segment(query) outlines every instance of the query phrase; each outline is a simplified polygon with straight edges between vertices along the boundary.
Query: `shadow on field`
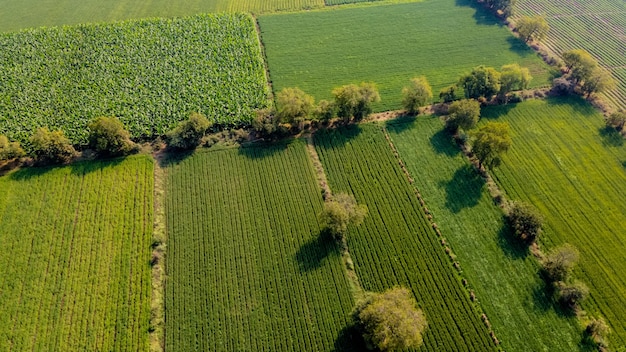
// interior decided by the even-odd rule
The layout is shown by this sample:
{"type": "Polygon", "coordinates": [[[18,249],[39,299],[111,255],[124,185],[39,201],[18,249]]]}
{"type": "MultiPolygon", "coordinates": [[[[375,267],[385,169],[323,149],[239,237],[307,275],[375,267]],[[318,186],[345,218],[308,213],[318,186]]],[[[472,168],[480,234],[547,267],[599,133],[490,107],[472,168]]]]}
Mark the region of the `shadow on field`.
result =
{"type": "Polygon", "coordinates": [[[340,127],[335,129],[321,129],[314,133],[314,141],[315,145],[327,148],[337,148],[342,147],[349,143],[350,140],[358,137],[362,130],[359,125],[354,124],[340,127]]]}
{"type": "Polygon", "coordinates": [[[306,272],[314,270],[322,266],[323,261],[331,254],[338,254],[338,250],[334,240],[330,234],[326,231],[321,231],[319,235],[312,238],[300,247],[296,253],[295,257],[298,263],[298,266],[301,272],[306,272]]]}
{"type": "Polygon", "coordinates": [[[461,7],[469,7],[475,10],[473,17],[478,25],[497,25],[501,28],[503,26],[502,22],[498,20],[495,16],[488,11],[480,4],[475,1],[469,0],[456,0],[455,5],[461,7]]]}
{"type": "Polygon", "coordinates": [[[600,137],[602,138],[603,145],[613,147],[620,147],[624,145],[624,138],[617,130],[609,126],[605,126],[598,129],[600,137]]]}
{"type": "Polygon", "coordinates": [[[385,124],[386,128],[396,133],[401,133],[413,127],[416,120],[416,116],[412,116],[404,115],[406,116],[401,116],[394,119],[386,121],[385,124]]]}
{"type": "Polygon", "coordinates": [[[350,325],[345,327],[340,331],[338,336],[335,342],[333,352],[354,352],[367,351],[362,335],[358,329],[354,325],[350,325]]]}
{"type": "MultiPolygon", "coordinates": [[[[532,294],[535,307],[543,312],[556,307],[556,305],[553,299],[554,291],[553,287],[550,285],[548,285],[542,278],[534,289],[532,294]]],[[[540,277],[540,272],[536,274],[540,277]]]]}
{"type": "Polygon", "coordinates": [[[271,155],[285,151],[293,140],[289,140],[285,141],[280,141],[275,143],[267,142],[257,142],[247,145],[243,145],[238,148],[238,154],[246,157],[252,159],[260,159],[271,156],[271,155]]]}
{"type": "Polygon", "coordinates": [[[192,155],[195,152],[192,150],[187,150],[183,151],[175,151],[177,152],[170,151],[164,152],[161,156],[156,158],[157,162],[158,162],[160,167],[165,168],[176,165],[180,163],[192,155]]]}
{"type": "Polygon", "coordinates": [[[498,243],[504,254],[513,259],[521,259],[526,257],[529,253],[528,246],[523,243],[515,237],[512,230],[505,220],[498,234],[498,243]]]}
{"type": "Polygon", "coordinates": [[[432,146],[434,151],[438,154],[444,154],[448,156],[455,156],[460,153],[460,149],[455,143],[452,136],[447,132],[443,128],[430,137],[430,142],[432,146]]]}
{"type": "Polygon", "coordinates": [[[509,45],[509,50],[513,52],[521,57],[528,57],[534,55],[536,55],[534,51],[522,40],[521,39],[516,37],[511,36],[506,39],[509,45]]]}
{"type": "Polygon", "coordinates": [[[453,176],[452,179],[446,182],[442,182],[441,186],[445,187],[446,195],[446,207],[456,214],[463,209],[472,207],[477,205],[483,193],[482,190],[485,184],[483,178],[479,176],[472,166],[468,164],[458,169],[453,176]]]}

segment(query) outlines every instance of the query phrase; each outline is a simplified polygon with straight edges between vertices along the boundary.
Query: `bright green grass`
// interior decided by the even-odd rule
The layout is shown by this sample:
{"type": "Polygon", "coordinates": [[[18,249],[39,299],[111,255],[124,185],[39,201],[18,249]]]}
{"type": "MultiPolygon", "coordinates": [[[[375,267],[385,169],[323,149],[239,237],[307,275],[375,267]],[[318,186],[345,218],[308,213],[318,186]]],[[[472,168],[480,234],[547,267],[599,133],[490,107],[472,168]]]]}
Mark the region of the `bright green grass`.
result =
{"type": "Polygon", "coordinates": [[[105,22],[152,17],[162,17],[187,16],[199,13],[231,11],[255,12],[254,13],[314,8],[324,6],[324,0],[179,0],[173,1],[167,0],[134,1],[128,0],[3,0],[0,15],[0,32],[11,31],[32,27],[69,25],[81,23],[105,22]]]}
{"type": "Polygon", "coordinates": [[[315,137],[316,147],[326,173],[331,188],[334,193],[347,192],[354,195],[358,202],[368,207],[368,215],[362,225],[348,230],[348,245],[361,283],[366,290],[380,292],[396,285],[401,285],[411,289],[425,315],[429,325],[424,337],[423,351],[494,351],[494,346],[469,297],[444,250],[422,211],[414,190],[401,170],[380,128],[374,124],[346,129],[316,132],[315,137]]]}
{"type": "Polygon", "coordinates": [[[626,221],[626,148],[621,137],[607,133],[604,129],[601,116],[588,104],[581,100],[572,98],[529,101],[515,105],[493,108],[484,111],[483,116],[507,122],[512,126],[513,148],[503,157],[503,165],[493,172],[495,179],[510,198],[523,200],[534,204],[546,218],[545,231],[541,242],[546,251],[566,242],[579,248],[581,257],[574,275],[590,287],[590,297],[582,306],[591,314],[604,316],[612,327],[612,347],[626,346],[626,282],[623,277],[626,270],[626,233],[624,225],[626,221]]]}
{"type": "Polygon", "coordinates": [[[322,197],[304,143],[297,141],[287,145],[264,148],[231,149],[197,153],[167,167],[167,218],[168,246],[166,296],[166,349],[173,351],[330,351],[347,323],[353,303],[339,253],[332,240],[320,239],[317,215],[322,210],[322,197]]]}
{"type": "Polygon", "coordinates": [[[0,256],[0,300],[2,307],[0,318],[0,351],[149,351],[148,334],[150,311],[150,251],[152,228],[153,190],[153,161],[144,155],[110,162],[87,162],[59,168],[30,168],[0,178],[0,243],[4,244],[0,256]]]}
{"type": "Polygon", "coordinates": [[[421,117],[415,120],[401,120],[388,123],[387,129],[401,157],[405,163],[443,235],[447,238],[463,269],[463,276],[468,279],[490,321],[503,349],[507,351],[575,351],[581,338],[576,319],[563,317],[550,308],[550,302],[542,289],[542,282],[537,273],[538,267],[536,259],[514,241],[504,224],[502,212],[492,201],[483,180],[470,165],[447,133],[443,132],[443,124],[438,118],[421,117]]]}
{"type": "Polygon", "coordinates": [[[383,101],[374,108],[378,111],[401,108],[401,90],[413,76],[425,75],[432,85],[435,97],[443,87],[457,82],[460,76],[468,72],[475,66],[483,64],[499,68],[505,64],[517,62],[521,65],[529,67],[534,77],[531,86],[548,85],[548,68],[535,53],[522,42],[512,37],[507,28],[502,26],[488,14],[469,6],[469,0],[458,0],[456,5],[454,0],[440,0],[415,3],[343,8],[330,10],[291,14],[276,14],[260,16],[259,21],[274,91],[277,92],[286,87],[298,87],[320,99],[330,99],[332,89],[341,85],[368,81],[377,82],[383,101]]]}
{"type": "Polygon", "coordinates": [[[193,112],[201,112],[214,122],[226,124],[248,123],[254,115],[253,110],[267,104],[267,81],[253,17],[243,14],[207,14],[172,20],[164,19],[141,20],[101,25],[82,25],[70,27],[28,30],[0,35],[0,133],[25,143],[39,126],[63,130],[74,143],[86,143],[88,121],[100,116],[116,116],[123,122],[133,137],[150,137],[162,135],[193,112]]]}

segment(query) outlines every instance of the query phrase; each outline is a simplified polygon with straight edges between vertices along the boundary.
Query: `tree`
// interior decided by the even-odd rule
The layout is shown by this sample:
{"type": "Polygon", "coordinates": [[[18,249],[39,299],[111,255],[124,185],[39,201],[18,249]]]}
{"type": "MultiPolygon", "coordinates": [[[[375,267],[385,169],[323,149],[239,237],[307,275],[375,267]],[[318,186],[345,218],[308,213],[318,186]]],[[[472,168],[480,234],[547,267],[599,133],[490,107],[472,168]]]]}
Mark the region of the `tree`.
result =
{"type": "Polygon", "coordinates": [[[90,147],[100,154],[113,155],[125,155],[131,152],[136,145],[131,141],[129,132],[125,130],[123,125],[116,117],[99,117],[89,123],[88,127],[90,131],[89,138],[89,143],[90,147]]]}
{"type": "Polygon", "coordinates": [[[179,149],[192,149],[196,147],[200,144],[201,140],[205,133],[211,125],[208,119],[203,115],[199,113],[192,113],[188,120],[180,122],[178,126],[167,134],[170,146],[179,149]]]}
{"type": "Polygon", "coordinates": [[[359,205],[353,196],[341,193],[330,198],[325,202],[323,211],[320,213],[319,217],[322,228],[332,234],[337,240],[343,240],[347,231],[348,225],[359,225],[363,220],[367,212],[367,207],[364,205],[359,205]]]}
{"type": "Polygon", "coordinates": [[[573,268],[577,261],[579,256],[577,249],[569,244],[566,244],[553,251],[544,258],[542,262],[542,272],[547,281],[551,283],[562,281],[566,281],[569,277],[573,268]]]}
{"type": "Polygon", "coordinates": [[[410,114],[414,114],[418,112],[420,107],[427,105],[432,99],[433,96],[431,87],[425,76],[412,79],[409,86],[405,86],[402,91],[403,99],[403,106],[410,114]]]}
{"type": "Polygon", "coordinates": [[[6,136],[0,134],[0,161],[10,160],[15,158],[19,158],[25,155],[25,153],[18,142],[10,142],[6,136]]]}
{"type": "Polygon", "coordinates": [[[307,94],[298,88],[285,88],[277,94],[277,115],[279,122],[286,123],[296,123],[300,124],[309,118],[314,108],[314,98],[310,95],[307,94]]]}
{"type": "Polygon", "coordinates": [[[488,8],[492,9],[495,13],[500,15],[505,18],[509,17],[513,14],[515,5],[516,5],[516,0],[484,0],[488,8]]]}
{"type": "Polygon", "coordinates": [[[583,283],[578,281],[571,282],[573,283],[559,282],[556,285],[556,294],[558,300],[562,305],[571,309],[576,309],[578,304],[582,301],[588,296],[589,290],[587,286],[583,283]]]}
{"type": "Polygon", "coordinates": [[[422,311],[418,309],[414,298],[407,288],[396,287],[379,294],[373,293],[367,294],[365,298],[357,304],[353,313],[353,318],[357,327],[361,329],[364,338],[369,348],[384,351],[390,351],[411,348],[417,348],[423,344],[423,334],[427,326],[427,321],[422,311]]]}
{"type": "Polygon", "coordinates": [[[442,89],[439,94],[439,98],[445,103],[448,103],[453,101],[457,99],[457,91],[458,87],[456,85],[452,85],[442,89]]]}
{"type": "Polygon", "coordinates": [[[354,84],[347,85],[334,89],[333,92],[337,114],[344,122],[348,122],[352,119],[358,121],[364,118],[370,114],[372,110],[371,105],[372,103],[380,101],[380,97],[376,86],[372,83],[367,83],[363,82],[358,86],[354,84]]]}
{"type": "Polygon", "coordinates": [[[315,112],[316,117],[320,120],[323,121],[328,121],[335,117],[336,113],[336,109],[335,105],[331,102],[326,100],[320,100],[317,105],[315,112]]]}
{"type": "Polygon", "coordinates": [[[490,167],[497,167],[500,163],[500,155],[508,150],[512,143],[510,135],[510,129],[508,124],[503,122],[488,122],[477,130],[472,136],[472,150],[479,162],[479,167],[483,165],[490,167]]]}
{"type": "Polygon", "coordinates": [[[584,80],[581,89],[587,96],[589,99],[592,93],[601,93],[615,88],[615,81],[609,72],[604,69],[600,67],[595,67],[591,72],[584,80]]]}
{"type": "Polygon", "coordinates": [[[575,49],[563,53],[562,57],[567,69],[570,74],[570,78],[576,83],[584,81],[590,76],[594,69],[598,66],[597,62],[586,50],[580,49],[575,49]]]}
{"type": "Polygon", "coordinates": [[[531,243],[535,242],[541,231],[543,220],[541,215],[536,208],[529,204],[521,202],[514,202],[510,208],[507,214],[508,221],[516,236],[524,242],[531,243]]]}
{"type": "Polygon", "coordinates": [[[47,128],[39,128],[31,138],[30,140],[34,156],[38,163],[43,164],[47,164],[66,163],[72,160],[76,155],[76,151],[62,131],[54,131],[50,132],[47,128]]]}
{"type": "Polygon", "coordinates": [[[517,64],[511,64],[502,66],[501,71],[499,96],[504,99],[505,103],[508,103],[507,94],[512,91],[517,90],[526,89],[532,79],[532,77],[528,68],[521,67],[517,64]]]}
{"type": "Polygon", "coordinates": [[[521,39],[523,39],[525,42],[534,41],[538,42],[543,40],[547,35],[550,28],[549,25],[544,16],[537,15],[532,17],[528,16],[522,16],[517,20],[516,27],[521,39]]]}
{"type": "Polygon", "coordinates": [[[455,134],[459,129],[468,130],[475,127],[480,117],[480,105],[476,100],[463,99],[465,100],[456,101],[450,104],[448,112],[449,112],[448,118],[446,120],[446,127],[455,134]]]}
{"type": "Polygon", "coordinates": [[[592,319],[587,325],[584,332],[587,338],[591,340],[594,343],[601,347],[608,347],[608,336],[610,332],[610,328],[609,327],[603,318],[599,318],[595,319],[592,319]]]}
{"type": "Polygon", "coordinates": [[[484,98],[489,99],[500,90],[500,73],[492,67],[486,67],[481,65],[473,69],[471,73],[460,78],[459,85],[464,89],[465,97],[468,98],[475,98],[473,99],[484,98]]]}
{"type": "Polygon", "coordinates": [[[606,125],[615,128],[619,133],[623,130],[626,123],[626,111],[622,110],[620,110],[620,111],[612,113],[606,120],[606,125]]]}

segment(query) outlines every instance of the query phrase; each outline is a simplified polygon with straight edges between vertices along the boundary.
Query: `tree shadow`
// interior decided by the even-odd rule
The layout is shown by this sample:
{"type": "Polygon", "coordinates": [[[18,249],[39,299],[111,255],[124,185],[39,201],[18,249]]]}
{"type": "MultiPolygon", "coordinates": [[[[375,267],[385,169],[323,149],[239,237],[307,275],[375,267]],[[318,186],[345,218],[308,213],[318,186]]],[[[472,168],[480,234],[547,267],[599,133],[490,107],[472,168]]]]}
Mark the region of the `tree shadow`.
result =
{"type": "Polygon", "coordinates": [[[335,341],[334,346],[333,352],[355,352],[368,351],[364,340],[361,333],[356,326],[352,324],[345,327],[340,331],[338,336],[335,341]]]}
{"type": "Polygon", "coordinates": [[[160,167],[165,168],[177,165],[192,155],[196,151],[192,150],[183,150],[179,151],[166,151],[158,157],[156,159],[160,167]]]}
{"type": "Polygon", "coordinates": [[[430,142],[432,146],[434,151],[438,154],[444,154],[448,156],[457,156],[460,152],[460,148],[456,144],[453,137],[443,128],[430,137],[430,142]]]}
{"type": "Polygon", "coordinates": [[[300,272],[307,272],[320,268],[325,260],[330,254],[338,254],[338,250],[335,242],[331,234],[326,231],[321,231],[318,235],[310,239],[299,248],[295,255],[295,258],[298,263],[298,265],[300,272]]]}
{"type": "Polygon", "coordinates": [[[475,1],[471,0],[456,0],[454,5],[461,7],[469,7],[475,10],[473,17],[477,25],[497,25],[501,27],[505,25],[493,14],[485,8],[480,4],[475,1]]]}
{"type": "Polygon", "coordinates": [[[385,124],[386,128],[390,129],[395,133],[399,134],[413,127],[417,118],[416,116],[407,115],[403,115],[391,120],[386,121],[385,124]]]}
{"type": "Polygon", "coordinates": [[[472,207],[477,205],[482,196],[485,183],[484,179],[474,170],[473,166],[467,164],[456,171],[451,180],[439,184],[445,188],[446,194],[446,207],[456,214],[463,209],[472,207]]]}
{"type": "Polygon", "coordinates": [[[603,145],[613,147],[620,147],[624,145],[624,137],[614,128],[607,126],[598,128],[600,138],[601,136],[603,145]]]}
{"type": "Polygon", "coordinates": [[[521,259],[526,257],[529,253],[529,249],[527,245],[515,237],[513,231],[510,227],[505,220],[498,234],[498,243],[504,254],[513,259],[521,259]]]}
{"type": "Polygon", "coordinates": [[[321,129],[314,133],[314,141],[315,145],[333,148],[342,147],[347,144],[351,140],[359,136],[362,131],[361,125],[356,124],[350,124],[352,125],[347,125],[336,128],[321,129]]]}
{"type": "Polygon", "coordinates": [[[126,156],[122,156],[120,157],[115,157],[104,159],[98,159],[86,161],[82,161],[70,164],[71,172],[72,175],[76,175],[83,176],[93,172],[98,171],[103,169],[117,166],[125,160],[126,156]]]}
{"type": "Polygon", "coordinates": [[[282,140],[277,142],[258,142],[242,145],[238,149],[239,154],[251,159],[260,159],[271,156],[271,155],[285,151],[288,147],[290,143],[292,143],[295,139],[290,139],[286,140],[282,140]]]}
{"type": "Polygon", "coordinates": [[[538,284],[533,290],[532,295],[534,304],[537,308],[543,312],[547,311],[555,306],[555,303],[553,298],[554,294],[554,289],[551,284],[547,284],[545,280],[541,279],[538,284]]]}
{"type": "Polygon", "coordinates": [[[513,52],[521,57],[527,57],[537,55],[522,39],[513,36],[509,36],[506,40],[509,45],[509,50],[513,52]]]}
{"type": "Polygon", "coordinates": [[[516,107],[518,103],[509,103],[507,104],[488,106],[481,109],[481,119],[491,120],[495,120],[502,116],[507,114],[516,107]]]}

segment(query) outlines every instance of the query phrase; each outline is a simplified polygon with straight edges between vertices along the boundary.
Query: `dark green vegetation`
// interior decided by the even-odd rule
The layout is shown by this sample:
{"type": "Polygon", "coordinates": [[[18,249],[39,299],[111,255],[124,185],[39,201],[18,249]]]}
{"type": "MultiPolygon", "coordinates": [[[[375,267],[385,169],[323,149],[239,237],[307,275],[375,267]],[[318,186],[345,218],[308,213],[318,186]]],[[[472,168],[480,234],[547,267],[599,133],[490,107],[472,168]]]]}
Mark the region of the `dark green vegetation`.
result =
{"type": "Polygon", "coordinates": [[[561,316],[551,306],[549,297],[545,294],[542,281],[537,274],[539,267],[536,260],[528,253],[525,245],[516,241],[512,232],[505,225],[502,211],[494,205],[483,181],[466,159],[446,132],[442,132],[443,124],[438,118],[426,117],[415,119],[404,119],[388,124],[387,129],[401,157],[415,181],[415,185],[419,190],[441,231],[456,255],[463,269],[462,276],[468,280],[505,351],[575,351],[581,337],[575,319],[561,316]]]}
{"type": "Polygon", "coordinates": [[[570,243],[580,250],[580,259],[573,276],[589,286],[590,296],[581,306],[593,315],[605,317],[612,330],[611,341],[613,347],[626,345],[626,307],[623,302],[626,295],[626,282],[622,279],[626,268],[624,257],[626,238],[624,227],[626,220],[626,168],[626,150],[623,139],[611,128],[605,127],[599,114],[592,107],[580,99],[551,99],[543,101],[530,101],[507,107],[497,107],[484,110],[482,115],[511,124],[513,144],[508,153],[503,156],[501,165],[492,175],[511,199],[525,201],[535,205],[545,218],[544,233],[541,242],[549,250],[563,243],[570,243]]]}
{"type": "Polygon", "coordinates": [[[168,238],[166,300],[166,349],[173,351],[199,350],[204,351],[331,351],[341,331],[348,323],[353,303],[339,253],[332,238],[321,237],[317,216],[322,209],[323,202],[304,143],[297,141],[290,144],[271,147],[232,149],[196,153],[183,160],[173,161],[167,169],[167,222],[168,238]]]}
{"type": "Polygon", "coordinates": [[[150,245],[152,229],[153,185],[153,162],[144,156],[109,162],[78,163],[68,167],[52,169],[44,168],[25,169],[0,178],[0,241],[5,246],[0,253],[0,300],[2,307],[0,318],[0,350],[7,351],[45,350],[50,351],[147,351],[150,310],[150,245]]]}
{"type": "Polygon", "coordinates": [[[73,143],[86,143],[88,131],[86,127],[89,121],[100,116],[117,116],[134,137],[161,135],[194,112],[204,113],[212,122],[233,124],[252,121],[253,109],[265,106],[267,89],[261,54],[253,20],[250,15],[200,15],[183,19],[130,21],[124,23],[29,30],[16,33],[0,35],[0,68],[0,134],[6,134],[9,138],[25,142],[37,127],[47,127],[53,130],[62,129],[73,143]]]}
{"type": "Polygon", "coordinates": [[[495,346],[452,266],[451,262],[422,211],[414,190],[400,168],[379,126],[369,124],[337,130],[321,131],[315,134],[315,144],[333,192],[353,193],[358,203],[368,206],[368,215],[360,226],[348,228],[347,242],[356,270],[364,289],[368,291],[381,292],[396,285],[404,286],[411,289],[428,322],[428,328],[424,335],[423,351],[485,351],[494,350],[495,346]]]}
{"type": "Polygon", "coordinates": [[[259,17],[271,78],[276,92],[286,87],[298,87],[318,99],[330,99],[332,88],[350,83],[373,82],[378,85],[382,101],[373,107],[377,111],[401,108],[401,91],[411,78],[424,75],[431,84],[434,92],[438,92],[444,87],[457,82],[460,76],[468,72],[474,67],[482,64],[499,68],[505,64],[517,63],[530,69],[533,79],[531,86],[535,87],[549,84],[549,69],[523,41],[516,39],[485,10],[472,8],[469,0],[440,0],[414,3],[359,7],[291,14],[273,14],[259,17]]]}

